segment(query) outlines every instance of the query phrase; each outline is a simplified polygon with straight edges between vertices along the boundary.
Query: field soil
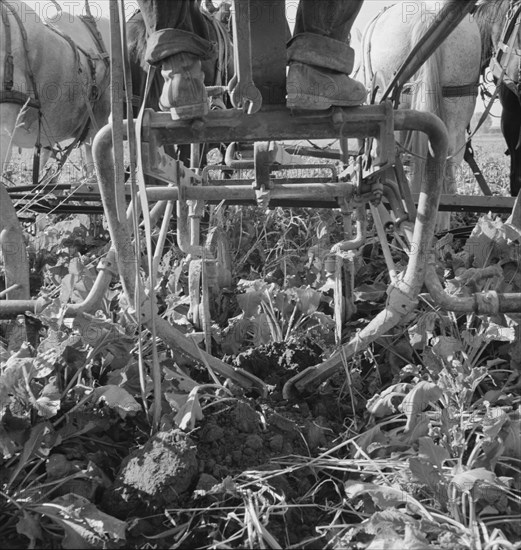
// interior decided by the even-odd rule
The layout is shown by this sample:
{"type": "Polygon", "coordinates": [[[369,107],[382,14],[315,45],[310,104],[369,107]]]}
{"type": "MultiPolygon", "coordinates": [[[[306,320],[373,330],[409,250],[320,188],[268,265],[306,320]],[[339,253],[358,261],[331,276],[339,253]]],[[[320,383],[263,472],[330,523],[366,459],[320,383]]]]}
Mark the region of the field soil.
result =
{"type": "MultiPolygon", "coordinates": [[[[283,395],[284,384],[296,374],[325,360],[336,350],[332,269],[325,264],[332,245],[342,239],[343,221],[338,213],[270,211],[263,214],[241,207],[220,222],[232,250],[233,285],[213,297],[212,351],[229,365],[255,375],[267,385],[266,396],[218,377],[204,361],[197,366],[159,341],[154,349],[151,332],[133,326],[119,281],[114,277],[98,313],[63,322],[63,305],[84,300],[93,283],[97,261],[109,248],[102,219],[88,224],[85,216],[39,217],[43,230],[38,236],[34,219],[26,219],[35,289],[51,301],[47,311],[0,326],[0,546],[7,548],[134,548],[139,549],[246,548],[308,548],[372,550],[519,550],[521,506],[521,416],[520,315],[459,315],[441,310],[424,290],[413,313],[318,386],[299,394],[283,395]],[[152,427],[154,403],[161,403],[160,425],[152,427]]],[[[440,237],[435,244],[436,271],[447,291],[460,298],[484,291],[521,293],[519,239],[512,227],[492,216],[463,216],[455,220],[470,230],[440,237]]],[[[371,222],[366,244],[342,265],[345,319],[337,339],[345,344],[386,306],[389,278],[380,241],[371,222]]],[[[194,341],[201,342],[201,333],[189,311],[187,267],[172,238],[159,267],[156,292],[160,314],[194,341]]],[[[474,140],[477,159],[495,193],[505,194],[507,165],[500,136],[480,133],[474,140]]],[[[388,245],[398,272],[407,264],[402,236],[388,232],[388,245]]],[[[14,155],[11,176],[15,183],[30,181],[30,158],[14,155]]],[[[81,181],[78,152],[58,181],[81,181]]],[[[459,175],[460,193],[478,193],[468,168],[459,175]]],[[[141,270],[147,284],[145,255],[141,270]]]]}

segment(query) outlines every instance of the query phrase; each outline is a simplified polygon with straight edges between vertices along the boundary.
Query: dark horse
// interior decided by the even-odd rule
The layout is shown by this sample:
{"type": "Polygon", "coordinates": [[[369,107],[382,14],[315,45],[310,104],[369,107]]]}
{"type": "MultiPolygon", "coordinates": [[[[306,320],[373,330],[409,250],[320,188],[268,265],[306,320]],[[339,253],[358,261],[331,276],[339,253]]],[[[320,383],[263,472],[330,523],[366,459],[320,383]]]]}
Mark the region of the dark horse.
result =
{"type": "MultiPolygon", "coordinates": [[[[521,2],[510,0],[481,0],[476,9],[475,16],[482,35],[482,59],[485,63],[485,69],[494,54],[502,46],[501,42],[506,23],[513,30],[512,39],[512,54],[508,63],[505,63],[505,73],[503,81],[499,85],[499,97],[502,107],[501,127],[507,146],[510,159],[510,191],[512,196],[517,196],[521,189],[521,34],[518,26],[516,31],[516,19],[508,17],[510,10],[517,14],[517,21],[521,16],[521,2]]],[[[503,65],[503,59],[508,59],[508,53],[504,53],[501,61],[503,65]]],[[[505,41],[510,40],[507,34],[505,41]]],[[[496,77],[498,71],[494,71],[496,77]]]]}
{"type": "MultiPolygon", "coordinates": [[[[221,8],[217,9],[209,2],[205,2],[200,8],[203,16],[207,21],[211,40],[217,44],[218,55],[215,61],[203,61],[202,67],[205,77],[205,83],[206,87],[219,86],[226,86],[234,73],[233,49],[225,18],[225,4],[221,4],[221,8]]],[[[136,117],[144,94],[147,74],[147,64],[145,60],[145,55],[147,39],[147,31],[142,14],[138,11],[127,21],[127,40],[131,69],[133,93],[133,112],[136,117]]],[[[163,80],[160,71],[156,71],[146,102],[145,107],[157,109],[163,85],[163,80]]],[[[165,147],[165,151],[172,156],[177,157],[186,162],[189,156],[189,145],[176,148],[172,146],[165,147]]],[[[225,108],[224,102],[220,96],[211,97],[211,108],[225,108]]]]}
{"type": "Polygon", "coordinates": [[[521,189],[521,100],[519,95],[515,93],[503,83],[500,87],[499,95],[503,110],[501,120],[501,127],[508,149],[508,153],[510,156],[510,189],[512,196],[517,196],[521,189]]]}

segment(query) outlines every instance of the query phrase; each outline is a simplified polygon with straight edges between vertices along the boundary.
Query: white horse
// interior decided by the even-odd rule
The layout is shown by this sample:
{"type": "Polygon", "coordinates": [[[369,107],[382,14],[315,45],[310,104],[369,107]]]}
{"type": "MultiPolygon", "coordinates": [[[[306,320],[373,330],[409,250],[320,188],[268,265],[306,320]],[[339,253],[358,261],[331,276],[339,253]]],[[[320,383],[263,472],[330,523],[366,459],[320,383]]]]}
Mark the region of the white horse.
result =
{"type": "MultiPolygon", "coordinates": [[[[107,120],[110,113],[110,72],[105,47],[109,45],[110,28],[108,19],[100,19],[94,25],[83,17],[59,11],[52,24],[44,22],[32,8],[20,1],[0,0],[0,175],[4,172],[12,146],[32,149],[37,143],[49,148],[68,139],[88,141],[107,120]]],[[[29,299],[28,264],[22,232],[14,209],[4,184],[0,180],[0,243],[6,274],[6,288],[18,287],[7,294],[10,299],[29,299]]],[[[43,155],[41,166],[45,163],[48,152],[43,155]]]]}
{"type": "MultiPolygon", "coordinates": [[[[10,155],[10,147],[32,148],[39,143],[43,147],[41,163],[42,168],[50,153],[50,148],[66,140],[76,140],[80,143],[88,143],[100,127],[105,124],[110,113],[110,100],[109,89],[110,81],[109,60],[106,48],[110,45],[110,24],[107,18],[91,19],[61,11],[51,20],[44,21],[30,6],[22,2],[0,0],[2,39],[0,43],[0,167],[3,172],[10,155]]],[[[87,160],[92,166],[92,158],[87,151],[87,160]]]]}
{"type": "MultiPolygon", "coordinates": [[[[456,193],[457,172],[463,160],[467,128],[475,108],[481,65],[481,40],[479,28],[472,17],[468,15],[444,41],[403,90],[400,100],[400,107],[435,113],[445,122],[449,135],[449,153],[444,181],[444,193],[456,193]]],[[[391,81],[395,73],[430,25],[440,9],[442,3],[431,1],[397,3],[377,15],[364,30],[362,41],[362,67],[366,86],[371,87],[373,81],[378,87],[377,99],[391,81]]],[[[411,183],[413,192],[418,192],[425,173],[428,145],[427,139],[423,133],[415,132],[398,136],[399,143],[410,152],[411,164],[411,183]]],[[[449,229],[449,213],[441,213],[438,219],[438,229],[449,229]]]]}

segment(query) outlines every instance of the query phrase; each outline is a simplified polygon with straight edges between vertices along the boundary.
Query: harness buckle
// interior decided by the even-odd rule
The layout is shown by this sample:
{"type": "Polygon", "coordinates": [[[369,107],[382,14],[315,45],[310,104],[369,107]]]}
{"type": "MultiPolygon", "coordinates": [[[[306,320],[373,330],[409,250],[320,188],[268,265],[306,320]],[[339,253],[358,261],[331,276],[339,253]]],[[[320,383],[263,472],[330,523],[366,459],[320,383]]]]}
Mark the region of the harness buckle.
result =
{"type": "Polygon", "coordinates": [[[4,77],[4,90],[11,91],[13,87],[14,83],[14,65],[13,58],[12,54],[7,54],[5,58],[4,77]]]}
{"type": "Polygon", "coordinates": [[[100,91],[98,85],[96,84],[92,84],[90,89],[89,100],[89,101],[93,102],[98,100],[100,95],[100,91]]]}

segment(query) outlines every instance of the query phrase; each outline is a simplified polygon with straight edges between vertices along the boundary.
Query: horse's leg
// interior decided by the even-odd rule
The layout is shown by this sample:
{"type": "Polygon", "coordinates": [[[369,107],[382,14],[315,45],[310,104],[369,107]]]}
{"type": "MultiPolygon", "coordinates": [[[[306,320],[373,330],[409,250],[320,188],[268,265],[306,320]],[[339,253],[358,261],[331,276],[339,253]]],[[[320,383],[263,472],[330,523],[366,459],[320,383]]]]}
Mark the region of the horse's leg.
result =
{"type": "Polygon", "coordinates": [[[94,161],[92,153],[92,139],[88,139],[82,144],[84,156],[83,175],[84,177],[89,178],[93,177],[95,174],[94,165],[94,161]]]}
{"type": "MultiPolygon", "coordinates": [[[[8,293],[8,299],[26,299],[30,298],[29,283],[29,265],[22,230],[16,212],[3,181],[0,181],[0,247],[5,273],[5,287],[9,288],[16,284],[20,286],[8,293]]],[[[3,103],[0,107],[0,119],[1,123],[0,136],[0,165],[3,171],[7,166],[6,162],[9,158],[18,114],[20,110],[19,106],[3,103]]]]}
{"type": "Polygon", "coordinates": [[[327,1],[301,0],[298,8],[293,39],[288,43],[287,56],[289,67],[287,77],[287,106],[291,108],[310,110],[327,109],[333,105],[342,106],[358,106],[365,102],[367,92],[364,85],[348,76],[354,71],[354,50],[348,43],[352,26],[363,4],[363,0],[333,0],[327,1]]]}
{"type": "MultiPolygon", "coordinates": [[[[510,154],[511,158],[510,187],[510,191],[512,196],[518,196],[521,191],[521,145],[519,145],[513,149],[510,154]]],[[[517,131],[521,139],[521,113],[520,113],[517,120],[518,124],[517,131]]]]}
{"type": "Polygon", "coordinates": [[[428,156],[428,145],[424,134],[419,132],[402,132],[399,137],[399,142],[405,145],[405,147],[409,156],[409,168],[410,186],[412,193],[417,194],[420,192],[422,181],[425,176],[428,156]]]}
{"type": "Polygon", "coordinates": [[[14,134],[18,116],[21,109],[18,105],[3,103],[5,104],[0,104],[0,173],[3,174],[7,169],[11,159],[12,146],[14,145],[14,134]]]}
{"type": "Polygon", "coordinates": [[[39,175],[41,174],[48,162],[51,157],[52,151],[53,150],[49,147],[41,147],[40,151],[39,170],[39,175]]]}
{"type": "MultiPolygon", "coordinates": [[[[29,132],[19,126],[19,114],[21,109],[18,105],[12,104],[0,104],[0,119],[1,123],[0,130],[0,165],[1,173],[4,174],[9,170],[12,156],[12,148],[16,146],[25,149],[30,149],[34,147],[36,142],[36,136],[34,132],[29,132]]],[[[45,146],[40,149],[39,172],[41,173],[48,161],[51,155],[51,150],[45,146]]]]}
{"type": "MultiPolygon", "coordinates": [[[[443,119],[448,131],[449,142],[448,155],[445,172],[443,194],[454,195],[458,193],[458,180],[463,160],[465,150],[466,130],[471,119],[475,108],[476,100],[476,96],[461,96],[463,97],[444,98],[443,103],[443,119]]],[[[445,213],[440,213],[438,219],[438,231],[450,230],[450,212],[445,213]]]]}

